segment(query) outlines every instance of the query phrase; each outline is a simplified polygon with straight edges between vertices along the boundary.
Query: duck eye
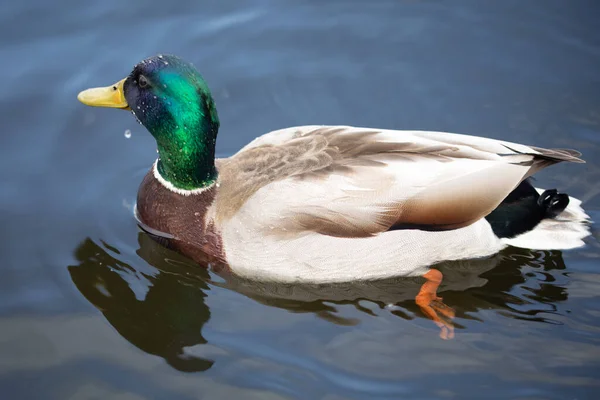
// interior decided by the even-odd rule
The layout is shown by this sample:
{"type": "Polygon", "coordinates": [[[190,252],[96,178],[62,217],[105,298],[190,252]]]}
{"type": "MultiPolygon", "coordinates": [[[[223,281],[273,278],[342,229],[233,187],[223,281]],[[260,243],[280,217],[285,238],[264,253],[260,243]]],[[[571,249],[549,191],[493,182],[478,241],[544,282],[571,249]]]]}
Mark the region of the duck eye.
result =
{"type": "Polygon", "coordinates": [[[140,75],[138,79],[138,84],[140,88],[145,88],[145,87],[149,86],[149,84],[148,80],[144,75],[140,75]]]}

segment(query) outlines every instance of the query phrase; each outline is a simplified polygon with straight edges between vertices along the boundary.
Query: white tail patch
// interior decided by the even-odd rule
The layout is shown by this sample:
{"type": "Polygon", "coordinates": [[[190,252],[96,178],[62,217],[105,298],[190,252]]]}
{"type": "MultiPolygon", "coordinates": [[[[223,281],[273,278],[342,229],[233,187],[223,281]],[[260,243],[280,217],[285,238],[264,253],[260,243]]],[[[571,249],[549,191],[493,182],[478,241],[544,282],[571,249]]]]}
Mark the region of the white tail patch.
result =
{"type": "MultiPolygon", "coordinates": [[[[504,243],[516,247],[540,250],[562,250],[571,249],[583,246],[585,244],[584,239],[591,234],[590,229],[590,217],[586,214],[581,206],[581,200],[569,196],[569,204],[566,209],[555,218],[542,220],[533,230],[509,239],[502,239],[504,243]]],[[[545,189],[535,188],[541,194],[545,189]]]]}

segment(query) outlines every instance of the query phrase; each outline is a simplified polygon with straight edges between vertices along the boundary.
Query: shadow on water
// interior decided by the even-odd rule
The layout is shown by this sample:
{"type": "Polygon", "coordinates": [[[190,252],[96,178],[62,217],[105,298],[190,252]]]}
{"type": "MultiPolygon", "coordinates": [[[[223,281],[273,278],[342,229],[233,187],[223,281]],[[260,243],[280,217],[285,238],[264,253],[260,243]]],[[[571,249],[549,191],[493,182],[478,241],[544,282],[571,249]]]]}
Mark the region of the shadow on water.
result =
{"type": "MultiPolygon", "coordinates": [[[[206,371],[215,361],[185,354],[184,348],[207,343],[201,332],[212,314],[204,299],[212,285],[236,291],[262,304],[287,310],[294,313],[311,313],[334,324],[349,326],[359,324],[360,319],[341,317],[336,306],[352,305],[359,311],[375,316],[374,311],[363,304],[368,301],[403,319],[426,318],[415,303],[414,298],[423,282],[423,278],[397,278],[378,281],[322,285],[264,283],[228,276],[224,280],[214,281],[207,270],[166,248],[146,233],[139,232],[137,255],[154,268],[149,273],[146,265],[140,268],[119,260],[119,251],[106,243],[98,244],[88,238],[79,245],[74,254],[79,264],[68,267],[72,280],[85,298],[101,311],[110,324],[126,339],[144,352],[162,357],[175,369],[188,372],[206,371]]],[[[454,324],[457,329],[466,329],[465,322],[469,319],[485,323],[485,316],[478,311],[493,310],[504,317],[557,324],[550,316],[558,311],[556,303],[567,300],[566,284],[568,279],[561,253],[557,251],[534,251],[509,248],[493,256],[483,259],[448,262],[434,266],[443,273],[444,279],[439,291],[447,304],[456,310],[454,324]]]]}
{"type": "Polygon", "coordinates": [[[194,269],[194,274],[190,275],[188,270],[169,258],[155,242],[147,235],[140,233],[138,255],[158,270],[155,274],[140,273],[133,267],[112,256],[116,249],[106,246],[100,246],[88,238],[74,252],[79,265],[68,267],[73,282],[86,299],[102,312],[111,325],[126,339],[140,349],[148,353],[162,357],[173,367],[182,371],[205,371],[213,365],[213,361],[184,354],[184,347],[207,343],[202,334],[203,325],[210,319],[210,311],[204,300],[206,296],[208,272],[198,268],[194,269]],[[137,294],[130,283],[131,279],[138,280],[135,286],[144,285],[146,292],[143,297],[137,294]]]}

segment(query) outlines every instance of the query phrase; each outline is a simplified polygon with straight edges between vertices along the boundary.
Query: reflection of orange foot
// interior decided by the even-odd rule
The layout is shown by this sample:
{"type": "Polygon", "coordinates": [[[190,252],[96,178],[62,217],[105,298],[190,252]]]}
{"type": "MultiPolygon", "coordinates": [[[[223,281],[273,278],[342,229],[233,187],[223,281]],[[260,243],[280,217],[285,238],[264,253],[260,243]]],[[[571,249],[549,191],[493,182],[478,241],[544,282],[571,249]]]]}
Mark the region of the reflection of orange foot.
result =
{"type": "Polygon", "coordinates": [[[442,280],[443,276],[440,271],[433,269],[422,275],[427,280],[422,286],[415,299],[417,304],[426,316],[427,316],[441,329],[440,336],[443,339],[452,339],[454,336],[454,327],[451,321],[455,315],[454,310],[443,303],[441,298],[437,296],[437,290],[442,280]]]}

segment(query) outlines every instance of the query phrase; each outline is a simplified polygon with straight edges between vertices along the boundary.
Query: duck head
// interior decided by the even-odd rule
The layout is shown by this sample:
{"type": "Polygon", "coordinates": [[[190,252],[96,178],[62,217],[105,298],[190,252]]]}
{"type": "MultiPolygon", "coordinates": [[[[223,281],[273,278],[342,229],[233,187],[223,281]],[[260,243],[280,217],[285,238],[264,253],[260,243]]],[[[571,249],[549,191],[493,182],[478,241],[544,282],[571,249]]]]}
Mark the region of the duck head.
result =
{"type": "Polygon", "coordinates": [[[79,93],[78,98],[82,103],[91,106],[116,108],[130,110],[136,118],[153,136],[156,140],[159,156],[156,166],[161,177],[178,189],[191,190],[206,187],[214,183],[217,178],[217,172],[214,165],[216,139],[219,127],[219,119],[210,90],[203,78],[194,66],[178,57],[170,55],[159,55],[145,59],[138,63],[127,77],[110,86],[88,89],[79,93]]]}

